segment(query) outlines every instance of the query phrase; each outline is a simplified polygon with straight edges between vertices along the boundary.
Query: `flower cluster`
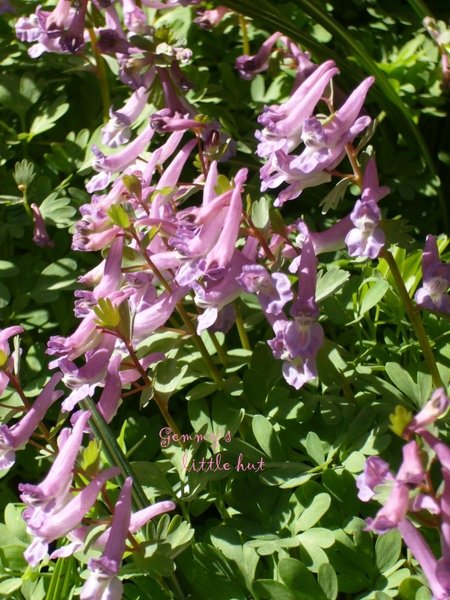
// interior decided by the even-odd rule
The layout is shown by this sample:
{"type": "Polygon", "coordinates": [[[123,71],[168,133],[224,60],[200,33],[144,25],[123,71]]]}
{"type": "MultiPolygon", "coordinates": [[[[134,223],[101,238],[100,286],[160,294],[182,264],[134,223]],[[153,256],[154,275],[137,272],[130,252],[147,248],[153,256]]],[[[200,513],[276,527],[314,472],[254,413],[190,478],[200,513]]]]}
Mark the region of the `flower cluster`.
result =
{"type": "Polygon", "coordinates": [[[382,534],[394,528],[398,530],[427,578],[435,600],[446,600],[450,593],[450,581],[448,576],[450,564],[450,448],[428,430],[448,409],[450,402],[443,389],[437,389],[423,408],[403,429],[403,438],[410,439],[414,434],[418,439],[410,440],[403,448],[403,460],[396,475],[390,471],[388,463],[376,456],[367,459],[364,471],[357,479],[358,497],[365,502],[375,499],[384,504],[374,518],[367,520],[367,529],[382,534]],[[419,521],[421,516],[427,515],[440,531],[442,554],[441,558],[437,559],[418,529],[413,523],[416,514],[419,521]],[[436,459],[439,463],[443,485],[435,491],[429,471],[436,459]]]}
{"type": "MultiPolygon", "coordinates": [[[[92,199],[81,207],[71,247],[78,252],[102,252],[102,262],[79,278],[74,310],[79,326],[68,336],[51,336],[46,351],[56,372],[18,423],[0,426],[0,469],[11,468],[17,451],[26,445],[52,404],[63,395],[62,413],[71,413],[71,427],[62,428],[52,449],[56,459],[41,484],[20,484],[21,499],[26,506],[23,516],[33,540],[25,555],[32,567],[40,564],[54,542],[67,537],[69,543],[52,551],[49,558],[65,557],[83,548],[97,522],[85,519],[101,492],[108,497],[106,483],[120,473],[114,466],[88,476],[76,466],[84,436],[91,435],[89,411],[84,410],[83,400],[93,397],[98,415],[110,424],[125,397],[148,390],[167,418],[167,412],[153,386],[154,368],[166,358],[165,352],[150,352],[151,337],[168,327],[196,345],[216,382],[223,383],[217,360],[209,354],[204,341],[207,332],[221,349],[215,332],[228,332],[239,320],[237,300],[246,293],[256,297],[271,334],[267,343],[274,357],[282,362],[282,373],[287,383],[298,390],[317,376],[317,355],[326,337],[316,296],[318,255],[346,247],[349,257],[376,259],[386,244],[379,203],[390,191],[379,184],[375,156],[368,151],[363,159],[352,143],[372,122],[362,109],[374,77],[365,78],[347,97],[332,90],[339,70],[331,60],[318,65],[289,39],[275,31],[255,54],[237,58],[236,73],[247,80],[266,70],[274,53],[296,72],[290,99],[279,105],[266,106],[259,117],[257,154],[264,163],[260,170],[261,192],[281,188],[274,202],[276,208],[299,197],[304,189],[330,182],[334,178],[357,185],[360,193],[350,212],[324,231],[313,232],[300,217],[292,223],[254,225],[249,191],[250,169],[242,168],[225,177],[221,164],[235,151],[235,144],[217,122],[206,119],[185,97],[191,85],[182,71],[192,52],[148,23],[147,8],[162,9],[198,4],[191,0],[95,2],[95,10],[104,17],[104,27],[91,26],[88,1],[59,0],[52,13],[38,7],[34,15],[17,21],[18,39],[33,43],[29,54],[35,57],[44,52],[83,52],[88,41],[95,41],[95,52],[116,58],[120,81],[129,87],[129,97],[121,108],[111,109],[98,146],[92,147],[94,175],[85,184],[92,199]],[[163,103],[152,110],[150,99],[154,89],[162,91],[163,103]],[[352,172],[344,174],[336,170],[346,160],[352,172]],[[55,389],[62,381],[69,393],[55,389]]],[[[404,446],[403,462],[396,476],[381,458],[371,457],[358,481],[360,500],[367,501],[389,492],[383,507],[367,527],[379,534],[397,527],[427,575],[437,600],[448,597],[450,586],[443,573],[450,563],[448,531],[450,470],[449,449],[426,429],[449,405],[442,389],[405,429],[405,438],[417,433],[441,463],[444,482],[443,494],[432,493],[420,444],[414,439],[404,446]],[[426,510],[442,518],[443,558],[437,562],[407,515],[426,510]]],[[[91,546],[100,556],[89,561],[89,574],[80,598],[121,598],[123,585],[118,577],[128,538],[153,517],[176,507],[169,500],[131,513],[132,478],[127,478],[121,488],[111,521],[91,546]]],[[[449,313],[450,267],[440,261],[435,238],[428,236],[423,257],[423,284],[414,297],[419,307],[449,313]]],[[[0,333],[0,393],[9,385],[18,386],[8,339],[24,330],[12,326],[0,333]]],[[[32,205],[36,244],[52,245],[38,206],[32,205]]],[[[206,28],[216,25],[229,11],[221,7],[199,13],[196,22],[206,28]]]]}

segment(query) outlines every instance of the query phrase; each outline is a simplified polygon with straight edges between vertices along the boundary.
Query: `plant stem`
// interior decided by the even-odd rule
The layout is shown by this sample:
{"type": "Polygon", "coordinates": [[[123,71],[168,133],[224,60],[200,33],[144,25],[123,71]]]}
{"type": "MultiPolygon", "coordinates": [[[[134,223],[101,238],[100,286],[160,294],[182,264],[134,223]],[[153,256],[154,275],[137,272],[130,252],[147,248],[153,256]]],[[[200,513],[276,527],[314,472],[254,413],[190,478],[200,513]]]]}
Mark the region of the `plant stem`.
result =
{"type": "Polygon", "coordinates": [[[109,111],[111,104],[108,82],[104,59],[98,49],[97,45],[96,34],[92,28],[88,28],[89,35],[96,62],[96,71],[100,86],[100,90],[102,102],[103,114],[103,121],[106,123],[109,119],[109,111]]]}
{"type": "Polygon", "coordinates": [[[426,332],[421,319],[414,307],[405,285],[400,271],[393,255],[389,250],[383,248],[379,256],[386,260],[396,284],[397,288],[418,340],[425,360],[432,376],[433,384],[436,387],[444,387],[426,332]]]}
{"type": "Polygon", "coordinates": [[[86,411],[87,409],[91,414],[89,421],[95,436],[103,442],[103,448],[109,462],[121,468],[123,475],[132,477],[133,481],[132,494],[135,506],[139,511],[148,505],[148,500],[131,467],[110,429],[98,411],[95,404],[91,398],[87,397],[81,403],[86,411]]]}
{"type": "Polygon", "coordinates": [[[362,172],[356,156],[356,151],[351,143],[347,143],[345,147],[346,152],[354,173],[355,182],[361,189],[362,185],[362,172]]]}
{"type": "Polygon", "coordinates": [[[214,332],[208,331],[209,335],[212,342],[223,365],[226,366],[228,362],[228,358],[226,352],[222,347],[219,342],[214,332]]]}
{"type": "Polygon", "coordinates": [[[251,346],[245,329],[243,320],[238,303],[236,302],[234,303],[236,314],[236,324],[238,331],[239,336],[241,343],[243,349],[247,350],[251,350],[251,346]]]}
{"type": "Polygon", "coordinates": [[[239,17],[239,22],[242,38],[243,50],[243,54],[249,56],[250,54],[250,45],[248,36],[248,32],[246,19],[244,15],[240,14],[239,17]]]}

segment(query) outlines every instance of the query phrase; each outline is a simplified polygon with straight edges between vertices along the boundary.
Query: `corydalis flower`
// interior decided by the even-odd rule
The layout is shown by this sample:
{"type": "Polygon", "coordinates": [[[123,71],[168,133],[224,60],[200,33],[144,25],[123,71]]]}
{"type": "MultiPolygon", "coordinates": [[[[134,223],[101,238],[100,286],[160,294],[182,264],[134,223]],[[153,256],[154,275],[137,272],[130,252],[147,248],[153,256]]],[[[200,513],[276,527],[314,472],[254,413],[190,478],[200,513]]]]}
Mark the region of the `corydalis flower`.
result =
{"type": "Polygon", "coordinates": [[[318,351],[323,343],[324,335],[322,327],[316,321],[319,312],[315,300],[316,277],[317,261],[312,242],[309,238],[305,241],[302,251],[299,269],[299,289],[297,298],[291,307],[290,314],[294,319],[290,320],[282,318],[274,322],[273,327],[276,337],[268,342],[275,357],[284,361],[283,368],[283,374],[287,382],[298,390],[306,383],[317,376],[316,357],[318,351]]]}
{"type": "MultiPolygon", "coordinates": [[[[311,187],[330,180],[330,173],[342,160],[346,153],[346,145],[350,142],[369,125],[371,119],[367,116],[359,116],[369,88],[374,81],[374,77],[368,77],[358,86],[340,108],[326,119],[322,121],[315,116],[309,116],[303,121],[300,133],[300,141],[304,143],[303,151],[298,155],[287,154],[286,149],[282,148],[276,151],[267,165],[261,169],[261,175],[263,182],[262,189],[277,187],[282,183],[288,183],[289,187],[281,192],[275,202],[276,207],[287,201],[297,198],[305,188],[311,187]]],[[[320,69],[316,69],[298,89],[300,90],[320,69]]]]}
{"type": "Polygon", "coordinates": [[[108,539],[102,556],[98,559],[90,559],[88,567],[91,574],[83,587],[80,596],[80,600],[100,600],[104,599],[117,600],[122,599],[123,585],[117,576],[120,569],[131,519],[131,495],[132,479],[127,477],[116,505],[108,539]]]}
{"type": "Polygon", "coordinates": [[[440,312],[450,314],[450,297],[447,292],[450,285],[450,264],[445,264],[440,261],[436,240],[434,236],[428,234],[426,241],[422,259],[422,265],[423,281],[422,286],[417,291],[415,295],[415,301],[421,308],[440,312]]]}
{"type": "Polygon", "coordinates": [[[40,424],[51,405],[59,398],[63,395],[63,391],[55,391],[55,387],[62,378],[62,374],[56,374],[51,378],[22,419],[10,427],[6,425],[0,425],[0,469],[5,469],[9,468],[14,464],[16,451],[24,447],[35,430],[40,424]]]}
{"type": "Polygon", "coordinates": [[[389,193],[389,188],[385,187],[379,187],[377,170],[375,161],[372,157],[368,163],[365,170],[362,185],[362,192],[361,199],[357,201],[350,215],[354,228],[350,230],[346,236],[345,241],[350,256],[354,256],[367,257],[372,259],[377,257],[385,242],[385,237],[384,233],[378,226],[381,219],[381,212],[378,206],[378,201],[389,193]]]}
{"type": "Polygon", "coordinates": [[[276,315],[280,313],[287,302],[293,299],[293,295],[290,282],[287,276],[282,273],[275,273],[271,274],[263,267],[259,265],[245,265],[242,269],[242,273],[236,280],[247,292],[256,294],[264,312],[276,315]]]}
{"type": "Polygon", "coordinates": [[[43,520],[38,523],[30,521],[27,528],[30,534],[34,536],[34,539],[23,555],[31,566],[35,566],[46,556],[48,548],[48,544],[60,538],[64,537],[79,525],[84,516],[94,504],[100,491],[108,479],[115,477],[120,473],[120,469],[114,467],[106,470],[101,473],[94,479],[78,494],[70,499],[60,510],[56,511],[43,520]]]}
{"type": "Polygon", "coordinates": [[[268,64],[269,58],[276,43],[282,34],[276,31],[262,44],[257,54],[253,56],[243,55],[236,59],[235,67],[237,70],[241,78],[248,80],[252,79],[255,75],[264,71],[268,68],[268,64]]]}
{"type": "Polygon", "coordinates": [[[39,208],[36,204],[32,203],[30,207],[33,213],[34,227],[33,241],[36,245],[44,247],[53,247],[54,243],[49,236],[46,228],[45,223],[39,208]]]}
{"type": "MultiPolygon", "coordinates": [[[[74,466],[80,449],[84,430],[90,416],[90,412],[84,412],[79,417],[72,431],[63,428],[58,438],[58,454],[47,475],[41,483],[36,485],[30,484],[18,484],[21,492],[21,499],[28,507],[23,515],[25,520],[32,523],[41,523],[50,514],[61,508],[71,497],[69,493],[72,482],[74,466]]],[[[57,379],[62,375],[55,375],[57,379]]]]}
{"type": "MultiPolygon", "coordinates": [[[[301,142],[304,121],[309,118],[324,92],[326,87],[338,70],[333,61],[327,61],[321,65],[300,85],[287,102],[279,106],[275,105],[265,107],[263,113],[258,117],[258,121],[263,127],[263,131],[258,131],[254,134],[260,142],[257,149],[257,154],[261,157],[268,157],[280,148],[288,152],[295,149],[301,142]]],[[[276,187],[274,184],[269,187],[276,187]]]]}
{"type": "Polygon", "coordinates": [[[19,326],[11,326],[0,331],[0,396],[4,392],[9,382],[7,371],[13,368],[13,360],[10,356],[9,339],[14,336],[23,333],[24,329],[19,326]]]}
{"type": "Polygon", "coordinates": [[[414,433],[420,433],[424,431],[446,412],[449,406],[450,402],[443,388],[440,388],[434,391],[430,399],[421,410],[408,424],[401,435],[407,439],[414,433]]]}

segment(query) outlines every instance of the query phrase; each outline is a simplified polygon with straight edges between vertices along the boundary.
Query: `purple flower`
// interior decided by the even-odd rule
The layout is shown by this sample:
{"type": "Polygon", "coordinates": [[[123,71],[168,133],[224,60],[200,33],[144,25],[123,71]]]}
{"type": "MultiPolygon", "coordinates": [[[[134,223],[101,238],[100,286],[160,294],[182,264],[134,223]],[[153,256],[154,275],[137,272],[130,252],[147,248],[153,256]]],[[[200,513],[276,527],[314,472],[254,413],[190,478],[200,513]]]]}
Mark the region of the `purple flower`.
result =
{"type": "Polygon", "coordinates": [[[45,26],[48,37],[60,37],[70,24],[71,16],[73,16],[73,11],[70,0],[59,0],[54,10],[49,15],[46,20],[45,26]]]}
{"type": "Polygon", "coordinates": [[[6,371],[13,369],[13,360],[10,356],[10,352],[8,339],[25,331],[21,326],[11,326],[0,331],[0,396],[4,392],[9,382],[9,378],[6,371]]]}
{"type": "Polygon", "coordinates": [[[384,233],[378,226],[381,219],[381,213],[377,203],[378,201],[389,193],[389,189],[385,187],[379,187],[378,178],[375,160],[372,158],[367,164],[363,178],[361,199],[357,201],[350,215],[354,228],[350,230],[346,236],[345,241],[350,256],[356,256],[367,257],[372,259],[377,257],[385,242],[385,237],[384,233]]]}
{"type": "MultiPolygon", "coordinates": [[[[141,114],[146,105],[149,94],[149,88],[142,86],[135,90],[122,108],[116,111],[110,109],[110,119],[106,125],[102,128],[102,143],[108,146],[114,148],[127,143],[131,137],[131,128],[136,120],[141,114]]],[[[149,87],[151,86],[151,82],[149,82],[149,87]]],[[[154,71],[152,71],[153,75],[154,78],[154,71]]]]}
{"type": "Polygon", "coordinates": [[[225,15],[230,11],[227,7],[219,6],[214,9],[199,9],[197,12],[197,16],[193,21],[203,29],[212,29],[220,24],[225,15]]]}
{"type": "Polygon", "coordinates": [[[358,488],[358,498],[366,503],[376,495],[376,487],[384,483],[388,479],[393,479],[393,477],[389,470],[389,464],[377,456],[371,456],[366,461],[363,473],[356,478],[356,484],[358,488]]]}
{"type": "Polygon", "coordinates": [[[267,70],[269,58],[277,41],[280,37],[282,33],[275,32],[262,44],[257,54],[253,56],[243,55],[236,59],[235,67],[237,70],[241,78],[248,80],[252,79],[256,74],[267,70]]]}
{"type": "Polygon", "coordinates": [[[409,487],[404,483],[396,480],[393,486],[390,494],[385,504],[377,514],[374,519],[367,519],[367,529],[375,532],[379,534],[385,533],[389,530],[397,527],[400,522],[404,519],[407,513],[409,505],[409,487]]]}
{"type": "Polygon", "coordinates": [[[312,114],[315,105],[319,100],[326,85],[336,72],[332,62],[327,62],[316,69],[299,87],[288,102],[285,107],[298,95],[297,106],[283,119],[277,122],[277,115],[262,114],[259,119],[267,127],[257,135],[261,142],[257,152],[261,156],[269,156],[267,164],[261,169],[262,189],[275,188],[286,182],[290,186],[279,195],[275,202],[275,206],[281,206],[284,202],[297,198],[305,188],[315,186],[331,179],[330,172],[341,162],[346,152],[345,147],[371,122],[369,117],[359,115],[368,90],[374,80],[373,76],[365,79],[354,91],[342,106],[328,118],[322,121],[312,114]],[[303,151],[298,155],[290,154],[301,142],[305,143],[303,151]],[[280,141],[277,131],[281,126],[285,129],[289,125],[280,141]],[[292,120],[294,113],[298,113],[298,121],[292,120]]]}
{"type": "Polygon", "coordinates": [[[433,600],[448,600],[449,594],[449,587],[444,588],[439,580],[438,573],[438,563],[431,550],[421,534],[415,526],[410,523],[407,519],[401,519],[398,524],[397,527],[405,543],[408,547],[414,557],[420,565],[428,581],[433,594],[433,600]]]}
{"type": "Polygon", "coordinates": [[[271,274],[263,267],[259,265],[243,265],[242,273],[236,280],[247,292],[256,294],[264,312],[276,315],[282,312],[282,310],[286,303],[293,299],[293,294],[289,279],[285,274],[277,272],[271,274]]]}
{"type": "Polygon", "coordinates": [[[24,519],[28,522],[37,524],[45,520],[46,516],[60,509],[67,501],[72,483],[74,466],[80,449],[84,430],[90,416],[90,412],[83,412],[79,417],[72,431],[65,429],[59,434],[58,445],[59,452],[48,473],[44,480],[39,485],[27,484],[18,484],[21,492],[21,500],[29,507],[24,514],[24,519]]]}
{"type": "Polygon", "coordinates": [[[287,382],[298,390],[306,383],[317,376],[316,355],[323,342],[324,334],[322,327],[315,321],[319,313],[315,300],[316,276],[317,262],[312,241],[307,237],[303,247],[299,266],[298,295],[290,310],[291,320],[281,318],[273,323],[273,327],[276,337],[268,342],[275,357],[284,361],[283,368],[283,374],[287,382]]]}
{"type": "Polygon", "coordinates": [[[60,46],[63,51],[68,51],[72,53],[77,53],[82,49],[85,43],[85,22],[87,10],[88,0],[80,0],[79,5],[73,17],[68,29],[60,36],[60,46]]]}
{"type": "MultiPolygon", "coordinates": [[[[150,520],[161,514],[174,510],[176,506],[172,501],[160,501],[137,512],[131,514],[129,529],[130,534],[135,534],[150,520]]],[[[55,550],[50,556],[51,559],[70,556],[75,552],[81,549],[85,543],[86,537],[92,528],[91,526],[82,526],[69,533],[67,537],[72,541],[69,544],[55,550]]],[[[92,541],[91,549],[103,551],[110,535],[111,529],[109,526],[99,537],[92,541]]]]}
{"type": "Polygon", "coordinates": [[[413,433],[417,433],[421,434],[427,427],[431,425],[447,411],[450,402],[443,388],[440,388],[434,391],[430,399],[413,419],[408,423],[403,432],[403,437],[409,438],[413,433]]]}
{"type": "Polygon", "coordinates": [[[61,379],[61,374],[54,374],[22,419],[10,427],[6,425],[0,425],[0,470],[9,468],[14,464],[16,451],[24,447],[35,430],[40,424],[51,405],[59,398],[63,395],[63,391],[55,391],[55,387],[61,379]]]}
{"type": "Polygon", "coordinates": [[[423,281],[422,286],[417,291],[415,295],[415,300],[420,308],[450,314],[450,297],[447,292],[450,285],[450,264],[445,264],[440,261],[436,240],[434,236],[428,234],[426,241],[422,259],[422,265],[423,281]]]}
{"type": "Polygon", "coordinates": [[[334,168],[341,161],[345,154],[345,145],[350,142],[364,129],[370,124],[370,118],[366,116],[359,116],[369,88],[374,83],[374,77],[369,77],[364,80],[352,93],[341,108],[340,108],[322,123],[314,115],[303,122],[302,138],[305,148],[301,154],[292,160],[291,167],[300,171],[305,174],[334,168]]]}
{"type": "Polygon", "coordinates": [[[136,34],[141,35],[144,33],[147,27],[147,17],[145,13],[142,9],[137,6],[135,0],[122,0],[122,7],[125,26],[129,29],[128,30],[136,34]]]}
{"type": "Polygon", "coordinates": [[[326,87],[332,78],[338,71],[333,61],[327,61],[321,65],[298,87],[289,100],[280,106],[274,105],[264,108],[263,112],[258,118],[259,123],[263,126],[263,130],[255,134],[259,142],[257,153],[261,158],[271,155],[277,150],[282,149],[288,152],[296,148],[301,142],[304,121],[310,117],[316,105],[321,98],[326,87]]]}
{"type": "Polygon", "coordinates": [[[120,569],[130,524],[131,512],[131,494],[132,480],[129,476],[124,484],[114,510],[114,514],[104,552],[99,559],[90,559],[88,565],[90,574],[80,593],[80,600],[101,600],[107,598],[111,600],[118,600],[122,599],[123,586],[117,575],[120,569]]]}
{"type": "Polygon", "coordinates": [[[179,113],[173,113],[170,109],[166,108],[156,112],[151,115],[151,125],[157,132],[162,133],[180,131],[185,131],[189,129],[199,130],[204,128],[206,125],[192,118],[187,114],[183,115],[179,113]]]}
{"type": "Polygon", "coordinates": [[[49,236],[46,228],[45,223],[39,208],[34,202],[30,207],[33,213],[34,227],[33,241],[36,245],[44,247],[53,247],[54,243],[49,236]]]}
{"type": "Polygon", "coordinates": [[[35,536],[33,541],[24,553],[25,558],[31,566],[35,566],[44,558],[47,553],[49,543],[65,536],[80,524],[81,520],[94,504],[101,489],[108,479],[115,477],[120,473],[120,469],[114,467],[104,471],[93,480],[78,494],[71,499],[59,510],[54,512],[38,524],[29,522],[27,529],[31,535],[35,536]]]}

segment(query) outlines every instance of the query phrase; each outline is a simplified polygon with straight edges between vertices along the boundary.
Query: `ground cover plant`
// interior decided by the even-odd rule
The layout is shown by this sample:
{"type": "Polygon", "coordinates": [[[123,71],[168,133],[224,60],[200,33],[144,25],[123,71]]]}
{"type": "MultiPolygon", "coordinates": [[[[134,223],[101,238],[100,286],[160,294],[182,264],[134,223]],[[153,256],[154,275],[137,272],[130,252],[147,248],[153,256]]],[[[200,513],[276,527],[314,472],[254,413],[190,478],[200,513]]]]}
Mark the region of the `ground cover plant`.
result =
{"type": "Polygon", "coordinates": [[[227,0],[221,3],[192,0],[61,0],[38,6],[33,2],[0,1],[0,214],[0,506],[0,596],[17,600],[102,599],[225,600],[450,599],[450,453],[448,423],[450,279],[448,224],[448,116],[450,35],[441,3],[364,1],[331,2],[227,0]]]}

